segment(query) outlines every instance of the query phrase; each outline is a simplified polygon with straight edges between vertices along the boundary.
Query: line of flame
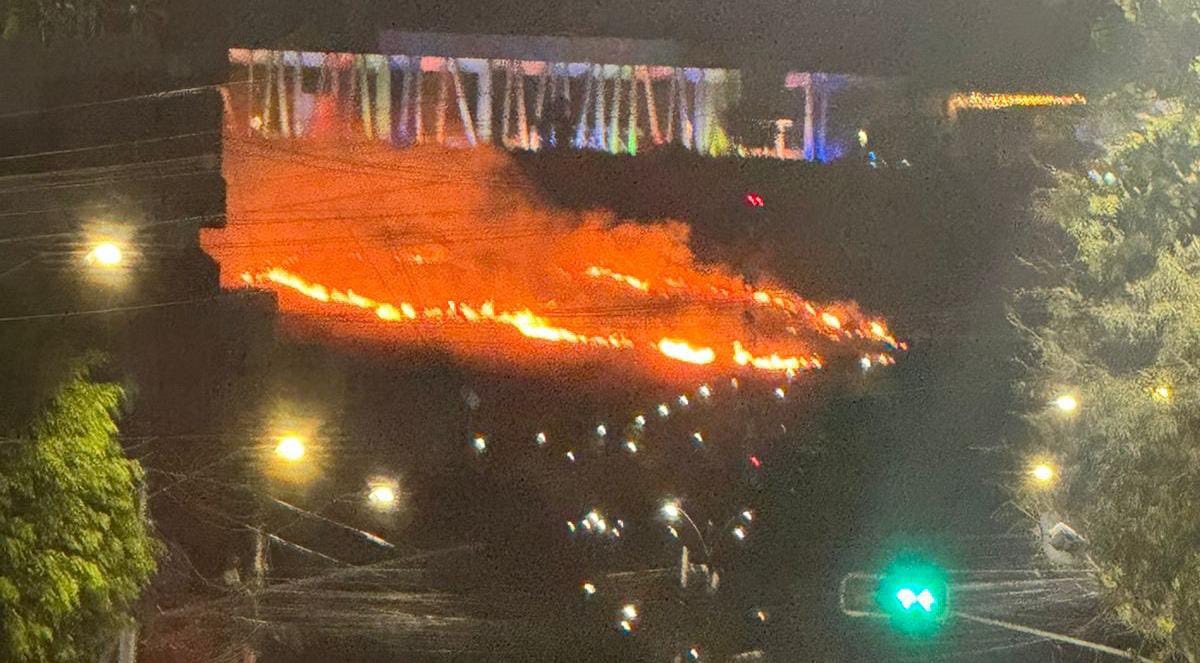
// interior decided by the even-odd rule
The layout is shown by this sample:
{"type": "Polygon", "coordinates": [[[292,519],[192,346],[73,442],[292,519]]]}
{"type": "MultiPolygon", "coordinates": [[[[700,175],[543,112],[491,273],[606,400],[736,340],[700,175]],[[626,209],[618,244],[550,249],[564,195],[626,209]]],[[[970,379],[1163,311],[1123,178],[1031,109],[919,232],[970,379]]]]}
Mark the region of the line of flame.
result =
{"type": "MultiPolygon", "coordinates": [[[[632,349],[635,343],[619,332],[607,336],[582,334],[553,324],[528,309],[512,311],[497,311],[490,300],[476,307],[460,302],[448,301],[446,307],[425,307],[419,310],[411,303],[402,301],[398,305],[379,301],[350,290],[341,290],[310,281],[283,268],[275,267],[258,274],[243,273],[242,280],[248,284],[268,282],[283,286],[316,301],[345,305],[371,311],[381,320],[392,322],[424,320],[435,321],[458,319],[470,322],[489,322],[512,327],[524,336],[533,339],[615,349],[632,349]]],[[[772,372],[792,372],[811,368],[822,369],[822,362],[818,356],[784,356],[774,353],[757,357],[747,350],[740,341],[734,340],[732,359],[737,365],[772,372]]],[[[709,347],[694,345],[683,339],[663,337],[653,346],[663,355],[674,360],[696,365],[709,365],[717,360],[717,352],[709,347]]],[[[873,336],[886,342],[890,339],[881,322],[871,322],[873,336]]],[[[893,361],[889,355],[880,354],[878,362],[893,361]]]]}

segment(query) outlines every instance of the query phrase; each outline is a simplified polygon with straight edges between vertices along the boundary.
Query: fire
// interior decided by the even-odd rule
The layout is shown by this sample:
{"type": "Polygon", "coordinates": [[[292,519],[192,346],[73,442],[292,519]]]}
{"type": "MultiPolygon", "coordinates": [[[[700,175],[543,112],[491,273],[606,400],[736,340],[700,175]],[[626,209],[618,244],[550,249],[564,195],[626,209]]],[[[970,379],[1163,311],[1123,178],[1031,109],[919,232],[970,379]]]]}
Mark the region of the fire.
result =
{"type": "Polygon", "coordinates": [[[348,290],[343,291],[312,282],[281,268],[272,268],[259,275],[243,273],[243,282],[270,282],[287,287],[305,296],[320,302],[332,302],[371,310],[382,320],[391,322],[420,319],[441,321],[461,316],[463,320],[471,322],[494,322],[512,327],[526,337],[546,341],[612,348],[632,348],[632,342],[619,333],[606,336],[587,336],[549,323],[546,319],[526,310],[496,312],[492,302],[485,302],[476,309],[460,302],[447,302],[446,308],[432,307],[423,308],[419,315],[414,305],[402,301],[399,307],[389,303],[381,303],[348,290]]]}
{"type": "Polygon", "coordinates": [[[528,192],[534,187],[504,154],[480,150],[462,152],[426,147],[397,150],[379,143],[267,142],[227,135],[223,162],[228,189],[227,227],[203,232],[202,245],[220,263],[222,284],[227,287],[265,287],[278,291],[281,311],[294,328],[329,339],[345,337],[443,347],[475,359],[556,369],[564,361],[589,361],[607,352],[656,376],[695,375],[695,371],[741,370],[777,373],[818,369],[827,355],[886,364],[895,350],[904,348],[880,318],[863,315],[853,302],[814,303],[774,283],[751,283],[724,266],[699,262],[688,247],[688,227],[680,222],[624,223],[603,212],[576,214],[550,208],[528,192]]]}
{"type": "Polygon", "coordinates": [[[649,283],[636,277],[619,273],[609,269],[592,265],[587,269],[586,274],[594,278],[607,277],[626,284],[636,289],[647,293],[650,289],[649,283]]]}
{"type": "Polygon", "coordinates": [[[662,338],[657,345],[660,352],[668,357],[691,364],[704,365],[713,363],[716,357],[714,350],[708,347],[694,347],[686,341],[666,338],[662,338]]]}
{"type": "Polygon", "coordinates": [[[763,370],[783,372],[790,371],[796,371],[810,367],[821,368],[820,359],[815,357],[810,358],[799,356],[782,356],[774,353],[767,356],[755,356],[744,348],[740,341],[733,341],[733,359],[740,366],[749,366],[763,370]]]}

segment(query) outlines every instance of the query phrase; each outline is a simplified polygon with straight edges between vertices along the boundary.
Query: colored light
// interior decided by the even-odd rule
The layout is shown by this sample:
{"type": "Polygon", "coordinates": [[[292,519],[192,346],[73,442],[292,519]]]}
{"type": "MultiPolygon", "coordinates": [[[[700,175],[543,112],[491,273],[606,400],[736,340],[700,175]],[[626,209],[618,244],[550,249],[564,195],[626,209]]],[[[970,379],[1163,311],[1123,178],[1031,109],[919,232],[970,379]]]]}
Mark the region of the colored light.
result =
{"type": "Polygon", "coordinates": [[[750,464],[756,469],[761,468],[762,464],[761,460],[755,455],[750,455],[749,460],[750,464]]]}
{"type": "Polygon", "coordinates": [[[947,605],[948,590],[944,571],[911,555],[907,555],[892,564],[881,577],[875,601],[890,617],[894,628],[910,635],[927,634],[939,628],[942,620],[948,614],[947,605]]]}
{"type": "Polygon", "coordinates": [[[765,206],[764,198],[759,194],[751,192],[747,192],[743,197],[745,204],[751,207],[760,208],[765,206]]]}
{"type": "Polygon", "coordinates": [[[1014,107],[1035,107],[1079,105],[1088,103],[1083,94],[1057,95],[1034,93],[984,93],[976,91],[966,93],[955,93],[948,98],[948,110],[951,117],[960,109],[993,110],[1014,107]]]}
{"type": "Polygon", "coordinates": [[[1155,399],[1161,402],[1170,402],[1173,396],[1173,391],[1168,385],[1160,385],[1154,389],[1153,394],[1155,399]]]}

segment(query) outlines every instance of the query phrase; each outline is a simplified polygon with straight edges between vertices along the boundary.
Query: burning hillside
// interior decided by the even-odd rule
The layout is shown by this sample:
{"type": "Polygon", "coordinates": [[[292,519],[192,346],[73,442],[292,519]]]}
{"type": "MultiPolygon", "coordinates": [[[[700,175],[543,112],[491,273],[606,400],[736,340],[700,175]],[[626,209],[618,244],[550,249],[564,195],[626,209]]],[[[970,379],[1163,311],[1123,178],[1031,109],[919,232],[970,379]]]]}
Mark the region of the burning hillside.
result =
{"type": "Polygon", "coordinates": [[[264,287],[278,291],[282,310],[297,327],[322,335],[441,346],[468,357],[535,366],[613,358],[667,378],[676,366],[699,366],[699,370],[788,372],[819,368],[832,357],[851,356],[866,365],[893,362],[891,352],[901,347],[882,320],[863,315],[853,303],[818,304],[770,283],[750,284],[724,267],[699,263],[688,249],[688,226],[672,220],[653,224],[623,223],[605,213],[574,214],[546,207],[503,152],[422,147],[399,150],[382,145],[226,139],[224,167],[228,186],[228,226],[204,233],[203,245],[219,262],[225,287],[264,287]]]}

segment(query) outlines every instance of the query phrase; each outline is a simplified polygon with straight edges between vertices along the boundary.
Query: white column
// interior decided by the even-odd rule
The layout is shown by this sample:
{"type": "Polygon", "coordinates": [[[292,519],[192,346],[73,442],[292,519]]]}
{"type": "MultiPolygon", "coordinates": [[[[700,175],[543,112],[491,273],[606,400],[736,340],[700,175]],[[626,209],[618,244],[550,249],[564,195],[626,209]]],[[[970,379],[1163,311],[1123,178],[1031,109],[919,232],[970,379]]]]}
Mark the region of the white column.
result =
{"type": "MultiPolygon", "coordinates": [[[[583,80],[584,86],[583,95],[580,106],[579,117],[577,122],[575,142],[577,147],[581,148],[586,147],[588,136],[588,126],[587,122],[589,106],[592,91],[595,81],[591,75],[586,75],[583,80]]],[[[568,80],[568,90],[569,88],[569,78],[568,80]]]]}
{"type": "Polygon", "coordinates": [[[459,70],[454,60],[450,58],[447,62],[447,66],[453,81],[457,104],[461,119],[469,145],[473,147],[477,145],[476,136],[459,70]]]}
{"type": "Polygon", "coordinates": [[[486,144],[492,142],[492,61],[487,59],[478,75],[477,86],[477,106],[476,110],[477,130],[477,136],[479,141],[486,144]]]}
{"type": "Polygon", "coordinates": [[[276,77],[278,96],[278,106],[281,132],[284,137],[291,137],[291,131],[288,107],[286,65],[285,65],[282,52],[276,52],[277,75],[276,77]]]}
{"type": "Polygon", "coordinates": [[[411,119],[412,91],[412,80],[414,75],[411,69],[411,62],[406,60],[402,72],[402,86],[400,108],[399,129],[401,136],[407,140],[412,140],[411,119]]]}
{"type": "Polygon", "coordinates": [[[816,156],[823,160],[827,158],[826,153],[826,133],[828,105],[828,95],[823,86],[819,86],[819,109],[815,139],[816,151],[816,156]]]}
{"type": "Polygon", "coordinates": [[[511,122],[512,100],[513,74],[511,62],[505,62],[505,76],[504,95],[502,105],[501,134],[501,145],[508,149],[511,122]]]}
{"type": "Polygon", "coordinates": [[[638,83],[637,70],[632,70],[629,80],[628,105],[629,106],[627,127],[626,128],[626,142],[625,149],[630,154],[636,154],[637,150],[638,132],[637,122],[638,114],[638,100],[637,89],[638,83]]]}
{"type": "Polygon", "coordinates": [[[419,56],[416,60],[416,67],[414,71],[414,80],[415,92],[413,98],[412,110],[415,115],[414,120],[414,132],[415,142],[419,144],[424,142],[423,123],[423,73],[421,63],[419,56]]]}
{"type": "Polygon", "coordinates": [[[597,65],[594,69],[595,83],[596,88],[594,98],[594,122],[595,142],[598,149],[604,149],[606,144],[605,129],[605,80],[603,77],[603,69],[601,65],[597,65]]]}
{"type": "Polygon", "coordinates": [[[529,137],[528,121],[526,109],[525,90],[525,77],[523,69],[519,65],[515,65],[516,85],[517,118],[520,144],[523,149],[528,150],[530,146],[529,137]]]}
{"type": "Polygon", "coordinates": [[[392,94],[391,83],[391,73],[390,59],[386,56],[374,56],[374,64],[376,68],[375,110],[375,137],[384,141],[391,142],[392,133],[391,98],[392,94]]]}
{"type": "Polygon", "coordinates": [[[436,142],[440,145],[445,145],[445,133],[446,115],[448,110],[449,96],[449,76],[443,63],[443,69],[438,75],[439,91],[437,102],[436,133],[436,142]]]}
{"type": "Polygon", "coordinates": [[[813,118],[815,106],[813,97],[814,91],[811,74],[805,74],[803,85],[805,96],[805,114],[803,128],[803,159],[811,161],[815,158],[814,143],[814,135],[813,118]]]}
{"type": "Polygon", "coordinates": [[[371,100],[367,62],[365,55],[355,55],[357,77],[359,88],[359,93],[363,131],[364,135],[369,139],[374,137],[373,124],[371,110],[371,100]]]}
{"type": "Polygon", "coordinates": [[[662,144],[663,140],[660,130],[658,121],[656,103],[653,87],[653,82],[650,76],[648,69],[644,68],[642,72],[651,135],[655,145],[662,144]]]}

